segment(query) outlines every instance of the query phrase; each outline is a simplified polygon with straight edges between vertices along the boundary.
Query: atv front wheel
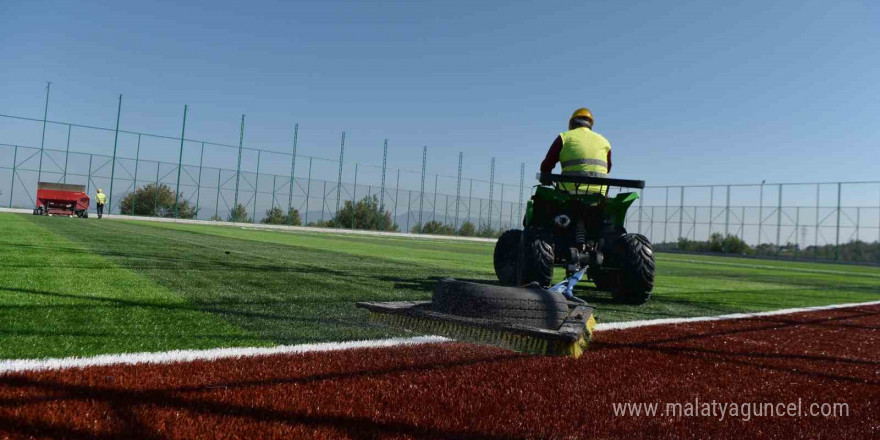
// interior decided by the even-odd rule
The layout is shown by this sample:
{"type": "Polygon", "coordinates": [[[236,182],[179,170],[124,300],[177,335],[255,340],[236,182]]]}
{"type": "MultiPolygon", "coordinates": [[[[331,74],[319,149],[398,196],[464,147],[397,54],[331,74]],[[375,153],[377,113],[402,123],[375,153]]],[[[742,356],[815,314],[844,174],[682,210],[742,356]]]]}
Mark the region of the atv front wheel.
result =
{"type": "Polygon", "coordinates": [[[638,234],[625,234],[619,238],[624,251],[619,283],[612,291],[613,296],[616,301],[632,304],[643,304],[649,300],[654,283],[655,269],[654,257],[650,242],[645,236],[638,234]]]}

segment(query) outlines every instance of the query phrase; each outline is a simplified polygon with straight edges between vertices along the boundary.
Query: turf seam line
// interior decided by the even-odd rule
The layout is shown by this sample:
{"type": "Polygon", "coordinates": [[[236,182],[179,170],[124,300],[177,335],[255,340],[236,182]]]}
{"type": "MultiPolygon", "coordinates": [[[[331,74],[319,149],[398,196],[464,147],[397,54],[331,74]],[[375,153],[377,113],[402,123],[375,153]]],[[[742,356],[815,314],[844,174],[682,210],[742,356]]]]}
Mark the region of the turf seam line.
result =
{"type": "Polygon", "coordinates": [[[202,350],[176,350],[164,352],[153,352],[110,354],[87,357],[78,357],[35,359],[16,359],[0,360],[0,376],[13,373],[118,365],[149,364],[164,364],[205,360],[210,361],[221,359],[266,356],[284,354],[296,354],[339,351],[355,349],[393,347],[447,342],[449,339],[437,336],[421,336],[419,337],[320,343],[263,347],[222,348],[202,350]]]}
{"type": "Polygon", "coordinates": [[[818,311],[864,306],[880,305],[880,301],[871,301],[867,302],[836,304],[832,305],[782,309],[762,312],[735,313],[731,314],[711,316],[680,318],[665,318],[661,319],[629,321],[608,323],[600,323],[595,327],[595,331],[608,331],[659,325],[670,325],[699,322],[730,320],[752,318],[818,311]]]}

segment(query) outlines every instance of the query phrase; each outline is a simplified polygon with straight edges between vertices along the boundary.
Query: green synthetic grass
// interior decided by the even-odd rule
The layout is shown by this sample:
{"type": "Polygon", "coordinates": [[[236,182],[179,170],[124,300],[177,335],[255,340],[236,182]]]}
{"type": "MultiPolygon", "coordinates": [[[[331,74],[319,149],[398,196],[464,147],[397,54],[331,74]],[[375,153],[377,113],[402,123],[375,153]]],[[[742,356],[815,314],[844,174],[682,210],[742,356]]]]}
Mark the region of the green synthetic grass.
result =
{"type": "MultiPolygon", "coordinates": [[[[354,302],[429,299],[435,281],[445,276],[493,282],[492,243],[259,230],[251,228],[111,220],[77,219],[0,214],[0,358],[75,355],[117,352],[248,345],[268,345],[387,337],[398,335],[384,327],[369,324],[366,312],[355,308],[354,302]]],[[[609,294],[593,290],[586,281],[576,293],[596,306],[599,322],[705,315],[876,300],[880,298],[880,271],[876,268],[668,254],[657,254],[658,275],[653,300],[642,307],[612,304],[609,294]]]]}

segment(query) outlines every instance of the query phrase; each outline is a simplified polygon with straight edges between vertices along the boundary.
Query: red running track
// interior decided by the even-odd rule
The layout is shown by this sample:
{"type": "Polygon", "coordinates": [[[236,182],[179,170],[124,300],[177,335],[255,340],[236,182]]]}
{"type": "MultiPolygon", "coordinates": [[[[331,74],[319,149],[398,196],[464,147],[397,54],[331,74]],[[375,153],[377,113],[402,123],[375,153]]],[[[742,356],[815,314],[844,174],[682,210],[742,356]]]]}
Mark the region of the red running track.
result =
{"type": "Polygon", "coordinates": [[[596,438],[864,438],[880,438],[880,305],[740,320],[648,327],[598,333],[590,352],[580,359],[523,356],[492,348],[460,344],[438,344],[403,348],[371,349],[162,365],[116,366],[0,376],[0,437],[129,438],[417,438],[587,439],[596,438]],[[612,404],[626,402],[686,403],[694,402],[779,403],[801,402],[805,411],[809,403],[847,403],[849,417],[724,417],[615,417],[612,404]]]}

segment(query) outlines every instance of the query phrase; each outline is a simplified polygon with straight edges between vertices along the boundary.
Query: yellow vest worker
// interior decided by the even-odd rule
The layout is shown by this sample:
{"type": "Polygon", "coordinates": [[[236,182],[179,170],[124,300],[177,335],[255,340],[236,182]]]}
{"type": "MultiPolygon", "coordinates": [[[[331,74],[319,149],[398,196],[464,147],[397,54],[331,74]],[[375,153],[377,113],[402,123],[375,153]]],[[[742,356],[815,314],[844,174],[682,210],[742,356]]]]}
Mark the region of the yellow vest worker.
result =
{"type": "Polygon", "coordinates": [[[107,199],[106,195],[102,191],[102,189],[98,188],[96,196],[96,209],[99,220],[102,218],[103,210],[105,204],[107,199]]]}
{"type": "MultiPolygon", "coordinates": [[[[563,175],[579,175],[597,177],[607,177],[611,167],[611,147],[609,141],[601,135],[592,131],[593,121],[593,115],[588,109],[582,108],[575,111],[569,121],[569,130],[560,134],[554,142],[541,165],[541,173],[551,173],[557,162],[561,164],[563,175]]],[[[606,186],[588,185],[562,184],[562,188],[568,191],[574,191],[606,194],[607,190],[606,186]]]]}

